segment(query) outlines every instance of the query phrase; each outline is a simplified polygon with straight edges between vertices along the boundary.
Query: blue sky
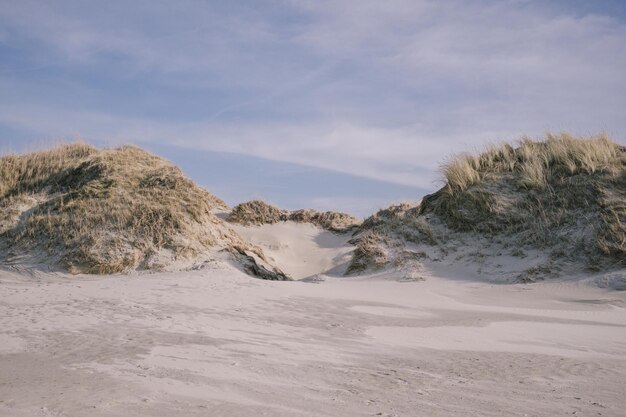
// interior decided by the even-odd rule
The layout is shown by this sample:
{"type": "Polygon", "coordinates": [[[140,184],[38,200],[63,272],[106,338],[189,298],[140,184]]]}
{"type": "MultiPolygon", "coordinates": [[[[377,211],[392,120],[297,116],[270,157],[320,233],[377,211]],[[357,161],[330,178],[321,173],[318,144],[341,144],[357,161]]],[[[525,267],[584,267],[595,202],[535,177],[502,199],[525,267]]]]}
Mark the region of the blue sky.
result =
{"type": "Polygon", "coordinates": [[[526,0],[474,1],[369,0],[199,1],[0,1],[0,151],[19,151],[79,138],[101,146],[135,143],[175,161],[194,179],[230,203],[260,197],[289,208],[309,206],[324,209],[340,209],[363,215],[394,202],[419,198],[439,187],[438,166],[449,154],[479,149],[487,143],[514,140],[524,135],[538,137],[548,130],[588,134],[604,131],[626,144],[626,1],[536,1],[526,0]]]}

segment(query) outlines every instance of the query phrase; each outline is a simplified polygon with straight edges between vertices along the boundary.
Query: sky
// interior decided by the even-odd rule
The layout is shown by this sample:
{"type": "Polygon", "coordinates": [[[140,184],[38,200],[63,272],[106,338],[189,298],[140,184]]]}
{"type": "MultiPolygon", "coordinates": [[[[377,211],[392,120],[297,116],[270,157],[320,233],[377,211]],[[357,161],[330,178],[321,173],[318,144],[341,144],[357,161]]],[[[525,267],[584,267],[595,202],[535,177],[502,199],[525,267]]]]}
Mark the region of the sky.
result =
{"type": "Polygon", "coordinates": [[[453,154],[478,151],[487,144],[518,140],[524,135],[539,139],[548,131],[587,135],[604,132],[626,145],[626,0],[529,0],[467,1],[379,0],[135,1],[0,0],[0,152],[19,152],[79,139],[102,147],[129,143],[144,147],[177,163],[191,178],[231,204],[259,197],[283,207],[343,210],[363,216],[390,204],[418,199],[442,186],[439,165],[453,154]]]}

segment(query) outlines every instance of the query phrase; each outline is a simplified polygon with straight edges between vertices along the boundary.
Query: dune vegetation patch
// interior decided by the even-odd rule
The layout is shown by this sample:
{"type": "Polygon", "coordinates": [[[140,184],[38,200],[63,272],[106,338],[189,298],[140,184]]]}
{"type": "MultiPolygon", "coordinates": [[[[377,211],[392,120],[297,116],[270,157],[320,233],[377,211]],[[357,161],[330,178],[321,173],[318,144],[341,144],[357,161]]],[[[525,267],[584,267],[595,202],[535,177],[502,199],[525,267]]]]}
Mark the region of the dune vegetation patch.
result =
{"type": "Polygon", "coordinates": [[[314,224],[324,229],[335,232],[344,233],[358,227],[362,222],[358,219],[345,213],[330,211],[322,212],[310,209],[304,209],[293,211],[284,210],[273,206],[260,200],[254,200],[248,202],[239,204],[233,208],[228,217],[228,221],[245,225],[251,225],[272,224],[284,221],[290,221],[308,223],[314,224]]]}
{"type": "Polygon", "coordinates": [[[155,270],[180,269],[225,250],[242,270],[262,278],[283,280],[290,278],[269,263],[260,248],[246,241],[228,224],[257,225],[288,221],[309,223],[336,233],[353,233],[354,252],[347,273],[353,274],[393,267],[411,279],[421,279],[425,260],[476,267],[479,275],[507,276],[506,280],[533,281],[565,273],[623,269],[626,265],[626,149],[606,136],[576,137],[566,134],[550,134],[542,140],[521,139],[518,143],[490,147],[480,154],[463,154],[447,160],[441,167],[445,185],[435,193],[425,196],[420,203],[396,205],[379,211],[363,221],[342,212],[308,210],[286,211],[256,199],[229,209],[225,203],[191,181],[173,164],[132,145],[102,150],[83,144],[63,145],[52,150],[0,157],[0,262],[4,265],[52,265],[77,273],[114,273],[140,269],[155,270]],[[214,213],[228,211],[226,223],[214,213]]]}
{"type": "Polygon", "coordinates": [[[136,147],[129,146],[100,150],[84,144],[74,144],[24,155],[11,155],[0,158],[0,243],[4,248],[5,262],[29,256],[50,261],[74,273],[111,273],[127,271],[131,269],[160,269],[175,261],[194,258],[211,248],[222,247],[235,253],[252,250],[262,257],[261,253],[248,245],[233,231],[212,213],[213,209],[227,207],[223,201],[196,185],[171,163],[136,147]]]}
{"type": "MultiPolygon", "coordinates": [[[[549,134],[542,142],[524,138],[515,145],[492,146],[477,155],[463,154],[449,160],[441,167],[446,184],[438,192],[424,197],[420,204],[395,206],[377,213],[364,221],[360,231],[351,272],[388,265],[416,251],[407,249],[407,245],[414,244],[437,249],[440,257],[458,248],[460,240],[466,241],[474,235],[472,245],[492,246],[495,242],[506,252],[516,256],[525,253],[524,249],[538,249],[547,254],[550,265],[532,266],[535,270],[557,270],[560,260],[582,265],[591,270],[624,267],[626,263],[626,147],[617,144],[604,135],[580,138],[565,134],[549,134]]],[[[491,256],[487,250],[481,256],[491,256]]],[[[531,274],[532,281],[537,274],[531,274]]]]}

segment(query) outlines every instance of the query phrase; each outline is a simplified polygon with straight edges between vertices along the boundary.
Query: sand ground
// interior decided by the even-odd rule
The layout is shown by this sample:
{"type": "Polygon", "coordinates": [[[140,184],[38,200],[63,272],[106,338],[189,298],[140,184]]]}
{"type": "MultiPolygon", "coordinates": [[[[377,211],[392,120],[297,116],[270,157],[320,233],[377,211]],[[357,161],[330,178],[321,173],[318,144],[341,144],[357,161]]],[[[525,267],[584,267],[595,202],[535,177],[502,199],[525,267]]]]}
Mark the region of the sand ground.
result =
{"type": "Polygon", "coordinates": [[[581,282],[564,280],[534,284],[498,285],[431,275],[424,281],[401,282],[393,273],[356,278],[323,277],[315,282],[269,282],[248,277],[225,263],[216,262],[198,271],[110,277],[73,277],[57,274],[0,272],[0,417],[56,416],[446,416],[624,416],[626,408],[626,293],[590,287],[581,282]]]}

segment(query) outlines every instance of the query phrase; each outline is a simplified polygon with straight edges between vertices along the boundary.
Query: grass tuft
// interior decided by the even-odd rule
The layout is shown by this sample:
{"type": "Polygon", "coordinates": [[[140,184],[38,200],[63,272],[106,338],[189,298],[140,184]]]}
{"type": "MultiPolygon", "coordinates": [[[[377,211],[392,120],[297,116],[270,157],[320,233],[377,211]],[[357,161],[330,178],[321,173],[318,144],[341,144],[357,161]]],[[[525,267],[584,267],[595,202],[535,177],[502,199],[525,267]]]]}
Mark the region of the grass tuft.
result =
{"type": "Polygon", "coordinates": [[[228,221],[245,225],[251,225],[272,224],[284,221],[291,221],[309,223],[314,224],[324,229],[339,233],[345,233],[359,226],[361,221],[345,213],[329,211],[324,212],[308,209],[297,210],[292,212],[275,207],[260,200],[254,200],[249,202],[238,204],[229,214],[228,221]]]}
{"type": "Polygon", "coordinates": [[[463,192],[473,185],[494,175],[512,174],[520,188],[535,189],[545,188],[556,177],[574,176],[580,174],[609,173],[614,175],[620,171],[622,155],[621,148],[603,134],[586,138],[577,138],[566,133],[556,134],[548,133],[545,141],[534,141],[528,138],[521,139],[516,148],[506,144],[499,147],[492,145],[479,155],[462,154],[444,163],[441,170],[446,180],[449,192],[454,193],[463,192]]]}

